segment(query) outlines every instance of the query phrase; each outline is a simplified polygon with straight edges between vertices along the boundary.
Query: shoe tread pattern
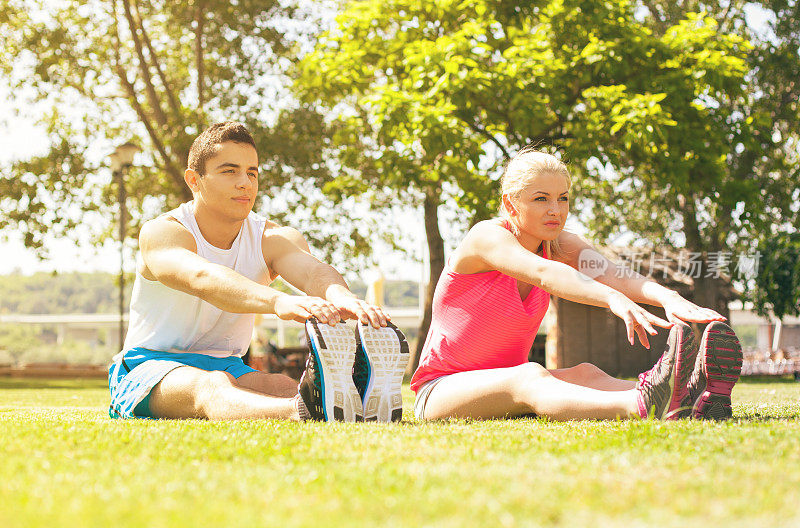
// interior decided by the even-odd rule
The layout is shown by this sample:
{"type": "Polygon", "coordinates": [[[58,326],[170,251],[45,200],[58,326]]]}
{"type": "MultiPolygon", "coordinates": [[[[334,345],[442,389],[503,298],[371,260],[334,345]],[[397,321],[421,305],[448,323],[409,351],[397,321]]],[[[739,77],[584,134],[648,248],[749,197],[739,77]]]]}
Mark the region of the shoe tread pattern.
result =
{"type": "Polygon", "coordinates": [[[693,406],[693,417],[698,418],[717,420],[724,420],[732,417],[731,392],[740,375],[743,357],[740,343],[733,330],[726,324],[719,322],[713,322],[708,325],[704,333],[700,348],[700,352],[704,354],[704,360],[702,366],[705,385],[693,406]]]}
{"type": "Polygon", "coordinates": [[[333,326],[326,324],[321,324],[314,320],[310,320],[306,324],[311,326],[312,331],[308,332],[309,337],[313,340],[317,350],[320,364],[318,368],[322,373],[324,381],[323,395],[325,416],[327,420],[344,421],[350,422],[361,421],[363,414],[361,399],[353,383],[352,377],[353,365],[355,354],[355,343],[352,330],[343,322],[333,326]]]}
{"type": "Polygon", "coordinates": [[[369,362],[370,378],[365,389],[364,400],[364,421],[378,421],[382,422],[397,421],[402,420],[402,401],[401,386],[403,377],[409,358],[409,349],[403,333],[393,325],[387,327],[375,328],[368,325],[358,324],[358,338],[361,346],[369,362]]]}

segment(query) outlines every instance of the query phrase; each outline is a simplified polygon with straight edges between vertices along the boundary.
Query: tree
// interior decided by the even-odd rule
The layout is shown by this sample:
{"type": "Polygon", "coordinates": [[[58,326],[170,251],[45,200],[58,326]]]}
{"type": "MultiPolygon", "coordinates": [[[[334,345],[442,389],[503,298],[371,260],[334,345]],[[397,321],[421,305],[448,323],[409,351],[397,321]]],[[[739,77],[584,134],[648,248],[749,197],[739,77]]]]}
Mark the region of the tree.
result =
{"type": "Polygon", "coordinates": [[[261,184],[280,185],[299,172],[310,171],[321,161],[307,141],[320,135],[303,133],[320,125],[319,117],[304,111],[289,112],[289,125],[277,130],[269,126],[286,99],[279,80],[297,52],[286,32],[288,17],[301,16],[295,6],[274,0],[172,2],[161,0],[104,0],[47,2],[31,0],[0,0],[0,66],[17,94],[48,110],[41,118],[51,140],[47,153],[11,165],[0,179],[1,207],[0,230],[22,232],[26,246],[42,250],[46,234],[65,236],[94,212],[107,227],[114,214],[115,195],[105,157],[118,143],[132,138],[146,149],[149,162],[130,171],[126,183],[135,220],[130,230],[137,230],[143,209],[160,211],[192,197],[182,179],[192,139],[211,122],[232,119],[244,122],[254,135],[263,164],[261,184]]]}
{"type": "MultiPolygon", "coordinates": [[[[635,189],[626,197],[636,199],[636,208],[617,207],[610,211],[609,219],[623,219],[626,228],[655,240],[662,239],[704,256],[700,277],[695,277],[694,292],[696,302],[726,314],[727,308],[722,291],[727,278],[708,275],[714,260],[753,251],[758,240],[780,226],[786,227],[800,223],[797,204],[800,199],[800,161],[797,130],[800,123],[800,57],[797,52],[800,47],[800,7],[795,0],[768,0],[760,2],[728,1],[714,2],[691,0],[679,2],[644,0],[639,4],[647,9],[646,24],[657,36],[668,36],[673,28],[693,12],[702,12],[721,32],[738,34],[749,43],[743,56],[747,70],[741,90],[707,98],[707,94],[697,93],[702,110],[712,121],[705,139],[700,135],[685,135],[686,124],[671,130],[669,157],[678,162],[672,167],[660,165],[668,170],[669,194],[660,193],[664,186],[657,186],[652,193],[642,195],[636,188],[635,178],[622,177],[617,183],[635,189]],[[764,9],[766,28],[750,27],[745,7],[764,9]],[[696,138],[717,146],[707,154],[698,156],[696,138]],[[667,221],[655,225],[647,214],[652,212],[667,221]]],[[[696,127],[707,121],[696,121],[696,101],[686,97],[686,112],[672,112],[677,121],[696,127]]],[[[609,194],[595,188],[591,195],[596,200],[609,201],[609,194]]],[[[592,224],[602,233],[611,233],[611,225],[596,221],[592,224]]],[[[637,172],[648,167],[640,163],[637,172]]],[[[697,59],[704,53],[698,48],[697,59]]]]}
{"type": "Polygon", "coordinates": [[[608,236],[627,214],[655,224],[642,235],[663,238],[673,219],[661,217],[657,201],[677,202],[680,189],[690,188],[690,169],[709,178],[703,192],[714,192],[712,182],[721,181],[726,147],[721,128],[728,127],[725,116],[715,110],[716,101],[743,97],[748,42],[737,35],[721,32],[713,20],[693,13],[658,35],[636,19],[634,3],[624,0],[606,1],[512,2],[493,0],[437,1],[391,0],[382,3],[354,2],[338,17],[336,27],[320,38],[315,51],[301,61],[296,86],[303,101],[331,117],[333,133],[324,143],[328,155],[342,166],[336,175],[326,175],[323,188],[332,196],[367,196],[380,207],[389,198],[423,205],[430,260],[430,281],[420,337],[426,336],[433,290],[445,263],[437,215],[438,206],[451,201],[471,212],[473,222],[491,215],[499,199],[495,181],[505,160],[517,149],[532,142],[560,150],[570,162],[578,191],[598,200],[589,219],[597,233],[608,236]]]}
{"type": "Polygon", "coordinates": [[[759,266],[752,285],[747,292],[749,299],[753,302],[755,310],[759,315],[769,318],[774,317],[778,323],[776,334],[773,344],[777,345],[780,340],[780,328],[782,319],[789,315],[800,316],[800,232],[782,233],[763,239],[758,246],[759,266]]]}

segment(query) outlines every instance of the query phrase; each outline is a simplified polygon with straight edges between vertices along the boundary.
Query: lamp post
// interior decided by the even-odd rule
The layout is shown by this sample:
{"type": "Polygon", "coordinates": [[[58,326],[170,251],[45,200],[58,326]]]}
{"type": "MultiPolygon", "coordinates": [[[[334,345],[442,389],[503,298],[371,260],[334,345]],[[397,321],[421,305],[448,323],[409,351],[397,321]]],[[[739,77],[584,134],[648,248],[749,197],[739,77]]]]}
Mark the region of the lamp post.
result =
{"type": "Polygon", "coordinates": [[[110,156],[110,163],[114,179],[117,185],[118,193],[119,215],[120,268],[119,273],[119,349],[122,350],[125,332],[124,325],[124,246],[126,230],[126,218],[127,214],[126,203],[127,196],[124,181],[124,174],[133,164],[135,154],[142,150],[137,146],[129,141],[116,148],[110,156]]]}

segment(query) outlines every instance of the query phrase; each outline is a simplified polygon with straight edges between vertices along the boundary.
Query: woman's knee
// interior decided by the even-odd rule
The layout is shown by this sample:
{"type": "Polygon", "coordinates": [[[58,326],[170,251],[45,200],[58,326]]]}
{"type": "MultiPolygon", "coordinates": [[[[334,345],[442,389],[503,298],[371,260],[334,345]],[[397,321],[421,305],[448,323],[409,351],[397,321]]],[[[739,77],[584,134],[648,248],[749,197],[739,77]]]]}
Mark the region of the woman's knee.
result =
{"type": "Polygon", "coordinates": [[[600,368],[595,365],[587,362],[583,362],[573,367],[578,372],[585,375],[590,376],[602,372],[600,368]]]}
{"type": "Polygon", "coordinates": [[[590,363],[585,362],[579,364],[574,367],[578,372],[582,379],[589,380],[594,379],[601,376],[605,376],[606,374],[604,371],[595,365],[590,363]]]}
{"type": "Polygon", "coordinates": [[[538,363],[534,362],[530,362],[517,366],[516,369],[519,369],[521,376],[542,378],[543,377],[549,377],[550,375],[549,371],[545,367],[538,363]]]}
{"type": "Polygon", "coordinates": [[[538,363],[530,362],[514,368],[514,375],[512,376],[511,391],[513,400],[518,407],[517,411],[522,412],[535,412],[536,402],[538,391],[537,387],[543,382],[553,378],[552,374],[544,367],[538,363]]]}
{"type": "Polygon", "coordinates": [[[539,364],[534,362],[529,362],[524,364],[514,367],[513,384],[517,390],[524,390],[530,386],[530,384],[545,379],[552,377],[550,373],[546,368],[539,364]]]}

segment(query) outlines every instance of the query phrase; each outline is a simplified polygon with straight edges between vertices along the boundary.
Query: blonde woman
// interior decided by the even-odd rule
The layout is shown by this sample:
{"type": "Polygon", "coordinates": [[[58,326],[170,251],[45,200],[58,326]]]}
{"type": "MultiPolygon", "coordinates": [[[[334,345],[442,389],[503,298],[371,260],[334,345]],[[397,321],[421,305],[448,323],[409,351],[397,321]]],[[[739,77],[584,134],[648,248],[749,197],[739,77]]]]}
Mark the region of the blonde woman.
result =
{"type": "Polygon", "coordinates": [[[533,413],[556,420],[605,419],[652,416],[665,419],[687,416],[725,419],[731,415],[730,394],[741,367],[741,348],[732,330],[715,311],[697,306],[675,292],[628,270],[620,274],[616,265],[609,263],[604,273],[593,280],[578,271],[578,254],[593,247],[577,236],[563,230],[569,212],[571,180],[566,166],[554,156],[527,148],[511,160],[502,179],[501,218],[476,223],[449,259],[434,294],[432,322],[411,387],[416,393],[415,413],[418,419],[467,418],[499,418],[533,413]],[[613,378],[588,362],[566,369],[548,370],[538,364],[527,362],[527,356],[552,294],[570,301],[607,308],[624,320],[631,345],[635,336],[649,349],[648,335],[656,335],[655,327],[670,328],[667,350],[652,369],[640,375],[638,382],[613,378]],[[708,323],[698,352],[691,330],[684,322],[708,323]],[[644,303],[663,307],[668,320],[657,317],[636,304],[644,303]]]}

